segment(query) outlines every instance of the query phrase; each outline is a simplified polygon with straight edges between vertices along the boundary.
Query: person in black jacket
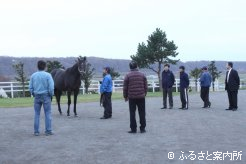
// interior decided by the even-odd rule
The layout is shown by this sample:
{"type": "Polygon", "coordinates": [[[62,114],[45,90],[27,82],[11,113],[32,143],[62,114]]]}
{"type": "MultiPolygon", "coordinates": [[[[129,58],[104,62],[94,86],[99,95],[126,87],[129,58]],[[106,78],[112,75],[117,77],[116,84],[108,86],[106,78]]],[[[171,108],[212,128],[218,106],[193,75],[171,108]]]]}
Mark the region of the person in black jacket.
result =
{"type": "Polygon", "coordinates": [[[166,109],[167,107],[167,95],[169,99],[169,109],[172,109],[173,107],[173,103],[172,88],[174,84],[175,80],[174,74],[169,70],[170,66],[169,64],[165,64],[164,67],[164,71],[162,73],[162,81],[163,97],[163,107],[160,109],[166,109]]]}
{"type": "Polygon", "coordinates": [[[227,69],[225,83],[225,90],[227,90],[229,102],[229,108],[225,110],[231,110],[236,111],[238,107],[237,104],[237,99],[238,91],[240,84],[240,79],[237,71],[233,69],[233,64],[232,62],[228,62],[227,65],[227,69]]]}
{"type": "Polygon", "coordinates": [[[179,68],[180,72],[180,100],[181,98],[182,107],[178,109],[184,109],[182,110],[188,109],[188,95],[189,79],[188,75],[185,71],[185,67],[184,66],[180,66],[179,68]]]}

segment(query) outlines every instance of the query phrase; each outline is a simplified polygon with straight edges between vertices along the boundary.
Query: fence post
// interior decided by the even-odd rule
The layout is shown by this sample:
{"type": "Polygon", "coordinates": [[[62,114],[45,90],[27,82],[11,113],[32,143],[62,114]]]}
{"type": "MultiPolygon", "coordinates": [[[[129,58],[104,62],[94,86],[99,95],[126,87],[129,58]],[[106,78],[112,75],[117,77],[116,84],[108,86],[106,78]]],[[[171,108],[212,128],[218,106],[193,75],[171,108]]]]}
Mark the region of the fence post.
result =
{"type": "Polygon", "coordinates": [[[178,83],[176,78],[175,80],[175,84],[176,92],[178,92],[178,83]]]}
{"type": "Polygon", "coordinates": [[[112,85],[113,88],[113,92],[115,92],[115,80],[112,80],[112,83],[113,87],[112,85]]]}
{"type": "Polygon", "coordinates": [[[10,83],[11,89],[11,98],[14,98],[14,94],[13,91],[14,93],[13,88],[13,82],[10,83]]]}
{"type": "Polygon", "coordinates": [[[99,80],[98,82],[97,80],[98,90],[98,94],[100,94],[100,85],[101,85],[99,80]]]}
{"type": "Polygon", "coordinates": [[[219,91],[219,80],[217,78],[216,83],[216,91],[219,91]]]}
{"type": "Polygon", "coordinates": [[[152,91],[154,94],[155,90],[155,83],[153,79],[152,81],[152,91]]]}

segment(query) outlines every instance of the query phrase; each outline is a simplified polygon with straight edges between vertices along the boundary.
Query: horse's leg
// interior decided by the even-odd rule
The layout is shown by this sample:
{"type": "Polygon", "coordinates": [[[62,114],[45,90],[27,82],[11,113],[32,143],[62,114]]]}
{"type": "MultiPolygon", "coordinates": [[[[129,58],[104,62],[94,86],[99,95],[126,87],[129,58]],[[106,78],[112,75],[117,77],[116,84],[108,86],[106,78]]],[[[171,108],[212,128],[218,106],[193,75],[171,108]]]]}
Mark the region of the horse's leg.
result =
{"type": "Polygon", "coordinates": [[[61,116],[62,114],[62,113],[60,105],[60,100],[62,92],[56,89],[55,88],[55,93],[56,99],[58,106],[58,110],[60,114],[61,116]]]}
{"type": "Polygon", "coordinates": [[[75,90],[74,93],[74,112],[75,118],[77,115],[76,108],[77,98],[79,91],[80,90],[75,90]]]}
{"type": "Polygon", "coordinates": [[[67,116],[70,116],[70,111],[71,97],[71,91],[67,91],[68,103],[67,116]]]}

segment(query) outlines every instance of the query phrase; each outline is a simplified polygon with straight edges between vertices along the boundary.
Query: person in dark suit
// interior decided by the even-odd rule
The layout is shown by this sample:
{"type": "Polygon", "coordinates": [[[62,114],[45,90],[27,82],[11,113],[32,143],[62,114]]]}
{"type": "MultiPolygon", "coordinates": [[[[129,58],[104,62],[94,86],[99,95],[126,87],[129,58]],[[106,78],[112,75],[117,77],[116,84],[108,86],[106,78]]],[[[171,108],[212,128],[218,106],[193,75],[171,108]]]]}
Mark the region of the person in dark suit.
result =
{"type": "Polygon", "coordinates": [[[162,73],[162,81],[163,97],[163,107],[160,109],[166,109],[167,107],[167,95],[169,99],[169,109],[172,109],[173,107],[173,101],[172,88],[174,84],[175,80],[174,74],[169,70],[170,66],[169,64],[165,64],[164,67],[164,71],[162,73]]]}
{"type": "Polygon", "coordinates": [[[182,105],[182,107],[178,109],[187,110],[188,108],[188,93],[189,83],[189,79],[188,75],[185,71],[185,67],[184,66],[180,66],[179,68],[180,72],[180,97],[182,105]]]}
{"type": "Polygon", "coordinates": [[[225,90],[227,90],[229,102],[229,108],[225,110],[231,110],[236,111],[238,107],[237,105],[237,101],[238,91],[240,84],[240,79],[237,71],[233,69],[233,64],[232,62],[228,62],[227,65],[227,69],[225,83],[225,90]]]}

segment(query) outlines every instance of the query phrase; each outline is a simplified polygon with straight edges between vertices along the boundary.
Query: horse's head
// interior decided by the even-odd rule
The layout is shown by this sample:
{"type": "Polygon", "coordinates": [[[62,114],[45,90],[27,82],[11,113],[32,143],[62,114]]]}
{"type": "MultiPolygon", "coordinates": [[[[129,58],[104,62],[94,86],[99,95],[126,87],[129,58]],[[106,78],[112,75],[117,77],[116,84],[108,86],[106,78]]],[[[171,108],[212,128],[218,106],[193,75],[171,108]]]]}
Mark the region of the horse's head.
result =
{"type": "Polygon", "coordinates": [[[86,57],[80,57],[82,56],[78,57],[77,63],[78,67],[78,70],[81,75],[83,75],[85,73],[86,69],[86,57]]]}

